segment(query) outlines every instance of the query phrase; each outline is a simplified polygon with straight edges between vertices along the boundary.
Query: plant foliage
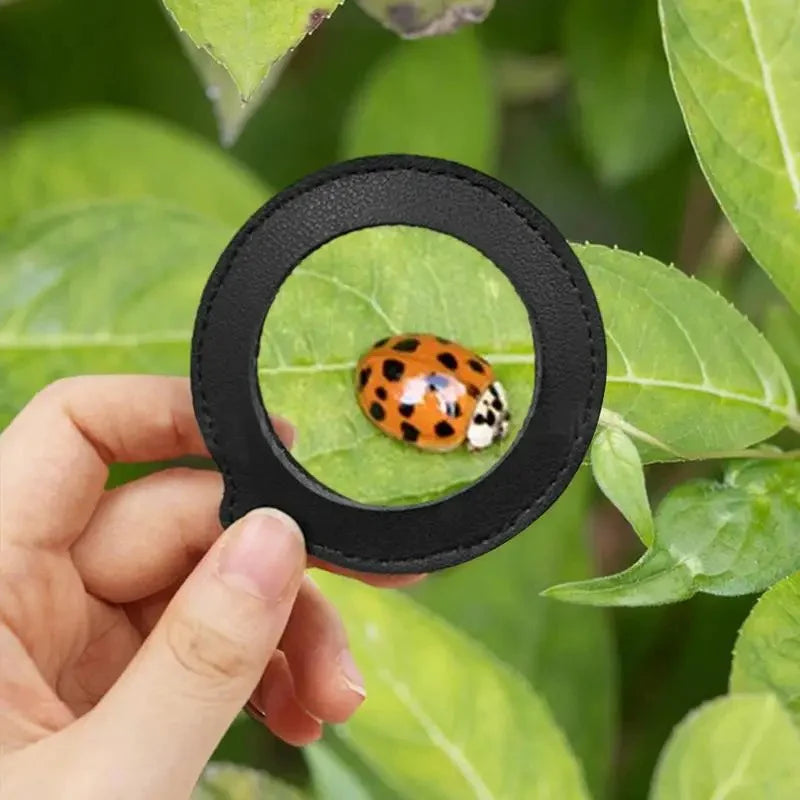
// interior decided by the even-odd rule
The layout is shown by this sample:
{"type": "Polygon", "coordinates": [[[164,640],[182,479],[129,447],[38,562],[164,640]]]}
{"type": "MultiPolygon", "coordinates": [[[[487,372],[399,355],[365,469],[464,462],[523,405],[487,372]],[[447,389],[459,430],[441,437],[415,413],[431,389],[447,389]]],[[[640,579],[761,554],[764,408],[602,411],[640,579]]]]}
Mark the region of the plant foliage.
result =
{"type": "MultiPolygon", "coordinates": [[[[575,244],[599,300],[607,335],[608,379],[600,423],[587,463],[560,501],[526,533],[474,562],[432,577],[405,593],[383,592],[324,574],[319,583],[342,611],[370,696],[355,718],[294,758],[254,755],[252,724],[238,721],[196,790],[198,800],[262,797],[373,800],[572,798],[793,800],[800,795],[800,482],[798,388],[800,363],[800,0],[498,1],[419,0],[338,2],[166,0],[162,3],[24,0],[0,5],[0,428],[44,385],[64,375],[93,372],[187,373],[193,316],[208,273],[231,235],[274,189],[336,158],[399,150],[456,159],[501,177],[544,209],[575,244]],[[749,609],[731,596],[760,594],[732,649],[733,631],[749,609]]],[[[537,359],[525,310],[507,280],[484,256],[460,242],[430,231],[397,227],[365,230],[340,238],[312,254],[288,279],[265,322],[257,373],[266,407],[297,424],[297,460],[329,486],[357,500],[388,505],[433,500],[477,481],[513,443],[533,394],[537,359]],[[354,363],[374,340],[401,330],[426,330],[458,340],[491,360],[514,409],[512,436],[494,451],[427,455],[384,437],[364,418],[353,399],[354,363]]]]}

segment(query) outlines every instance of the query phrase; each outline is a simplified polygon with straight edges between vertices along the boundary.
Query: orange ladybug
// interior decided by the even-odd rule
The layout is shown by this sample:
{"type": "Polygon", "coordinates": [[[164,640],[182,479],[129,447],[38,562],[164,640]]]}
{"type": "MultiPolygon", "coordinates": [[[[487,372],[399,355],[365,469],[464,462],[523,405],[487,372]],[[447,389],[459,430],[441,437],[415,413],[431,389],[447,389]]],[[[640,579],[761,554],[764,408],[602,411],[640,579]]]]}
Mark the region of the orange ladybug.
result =
{"type": "Polygon", "coordinates": [[[356,388],[360,407],[370,421],[386,434],[426,450],[442,452],[452,450],[465,442],[470,451],[482,450],[508,435],[510,415],[505,390],[495,378],[491,365],[479,355],[456,343],[432,334],[399,334],[377,341],[359,361],[356,370],[356,388]]]}

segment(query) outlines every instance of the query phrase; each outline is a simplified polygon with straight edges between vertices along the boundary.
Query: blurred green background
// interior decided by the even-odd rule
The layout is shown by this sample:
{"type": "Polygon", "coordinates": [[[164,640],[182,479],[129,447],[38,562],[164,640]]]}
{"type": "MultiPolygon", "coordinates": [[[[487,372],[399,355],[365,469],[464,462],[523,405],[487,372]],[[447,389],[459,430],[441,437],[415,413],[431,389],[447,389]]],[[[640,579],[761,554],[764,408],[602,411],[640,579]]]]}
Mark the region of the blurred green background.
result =
{"type": "MultiPolygon", "coordinates": [[[[759,322],[778,295],[731,235],[697,166],[668,79],[654,3],[529,0],[500,0],[486,22],[455,35],[416,42],[399,40],[349,1],[302,43],[227,155],[275,190],[345,155],[371,151],[371,124],[396,132],[396,150],[422,125],[427,151],[481,166],[532,199],[572,241],[592,241],[648,254],[706,279],[759,322]],[[413,86],[382,66],[407,56],[429,66],[415,71],[413,86]],[[371,81],[383,81],[380,110],[362,107],[371,81]]],[[[537,592],[557,582],[620,570],[642,550],[637,537],[583,474],[534,531],[479,562],[430,579],[409,593],[466,631],[527,678],[547,702],[582,764],[593,796],[637,800],[645,796],[657,757],[672,728],[693,706],[726,690],[731,647],[753,600],[702,597],[671,607],[610,611],[562,605],[539,597],[537,592]]],[[[101,107],[122,109],[173,125],[220,151],[217,122],[203,87],[157,0],[21,0],[0,6],[0,131],[6,141],[35,121],[101,107]]],[[[220,759],[263,767],[304,792],[312,770],[349,771],[370,798],[399,797],[369,759],[361,759],[343,736],[328,734],[325,749],[295,752],[243,718],[218,750],[220,759]]],[[[141,193],[135,180],[159,145],[123,133],[87,157],[86,174],[107,172],[110,197],[116,182],[130,181],[130,195],[141,193]]],[[[70,200],[71,189],[24,182],[25,170],[0,158],[0,221],[70,200]]],[[[266,196],[254,180],[249,194],[226,188],[222,178],[216,189],[197,189],[194,206],[226,204],[233,228],[266,196]]],[[[651,493],[655,500],[675,483],[714,469],[698,465],[652,467],[651,493]]],[[[179,175],[188,196],[206,177],[179,175]]],[[[63,153],[80,150],[87,117],[63,153]]],[[[9,372],[0,378],[0,388],[28,386],[9,372]]],[[[163,369],[185,371],[182,348],[163,369]]],[[[8,393],[1,403],[8,414],[19,404],[8,393]]],[[[353,788],[328,797],[356,797],[353,788]]]]}

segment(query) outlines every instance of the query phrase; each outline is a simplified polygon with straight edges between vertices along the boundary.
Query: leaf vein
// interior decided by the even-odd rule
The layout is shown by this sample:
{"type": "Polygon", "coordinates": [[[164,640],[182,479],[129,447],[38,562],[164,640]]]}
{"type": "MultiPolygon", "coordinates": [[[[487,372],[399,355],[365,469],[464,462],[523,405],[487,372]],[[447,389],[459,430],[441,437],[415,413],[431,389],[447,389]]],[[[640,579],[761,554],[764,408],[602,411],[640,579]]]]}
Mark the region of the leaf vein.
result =
{"type": "Polygon", "coordinates": [[[477,800],[494,800],[494,795],[468,760],[459,746],[452,742],[435,722],[414,699],[406,685],[396,679],[388,669],[384,668],[378,671],[381,676],[391,688],[397,698],[417,721],[430,739],[450,760],[453,765],[463,777],[477,800]]]}
{"type": "Polygon", "coordinates": [[[761,69],[764,89],[770,109],[772,120],[777,134],[787,173],[795,198],[795,208],[800,212],[800,172],[791,146],[777,95],[770,64],[765,55],[757,27],[750,0],[741,0],[756,56],[761,69]]]}
{"type": "Polygon", "coordinates": [[[388,327],[395,334],[400,332],[399,327],[393,323],[377,300],[338,278],[326,275],[307,268],[296,269],[294,275],[301,275],[311,277],[328,283],[358,298],[369,306],[373,311],[388,327]]]}

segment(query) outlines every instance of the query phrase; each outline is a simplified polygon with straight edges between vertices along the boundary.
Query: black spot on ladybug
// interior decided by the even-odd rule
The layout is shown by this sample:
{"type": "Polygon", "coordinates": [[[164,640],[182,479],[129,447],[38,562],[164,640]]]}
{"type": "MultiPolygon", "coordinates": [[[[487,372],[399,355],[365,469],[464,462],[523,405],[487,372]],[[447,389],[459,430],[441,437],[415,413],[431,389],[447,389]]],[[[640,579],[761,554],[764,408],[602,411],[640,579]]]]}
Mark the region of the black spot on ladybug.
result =
{"type": "Polygon", "coordinates": [[[309,14],[306,29],[308,33],[311,33],[317,29],[329,16],[330,12],[325,9],[319,8],[314,10],[309,14]]]}
{"type": "Polygon", "coordinates": [[[491,384],[489,388],[490,391],[494,398],[498,398],[499,400],[499,394],[494,384],[491,384]]]}
{"type": "Polygon", "coordinates": [[[458,363],[455,357],[452,353],[444,352],[437,355],[437,359],[442,365],[451,370],[457,369],[458,363]]]}
{"type": "Polygon", "coordinates": [[[498,399],[494,399],[492,403],[492,407],[497,411],[502,411],[503,407],[502,402],[498,399]]]}
{"type": "Polygon", "coordinates": [[[462,410],[460,405],[457,401],[453,407],[453,411],[452,416],[456,418],[460,417],[462,414],[462,410]]]}
{"type": "Polygon", "coordinates": [[[480,394],[478,387],[473,384],[469,384],[467,387],[467,392],[469,396],[473,398],[477,398],[480,394]]]}
{"type": "Polygon", "coordinates": [[[445,338],[437,336],[438,337],[435,337],[438,342],[444,344],[452,344],[451,340],[449,340],[445,338]]]}
{"type": "Polygon", "coordinates": [[[413,414],[415,409],[413,405],[407,404],[399,404],[398,410],[401,415],[406,418],[410,418],[413,414]]]}
{"type": "Polygon", "coordinates": [[[480,425],[485,424],[486,420],[484,416],[482,414],[478,414],[474,416],[473,422],[476,424],[480,425]]]}
{"type": "Polygon", "coordinates": [[[373,402],[369,409],[370,416],[377,421],[382,421],[385,417],[385,411],[383,407],[380,403],[373,402]]]}
{"type": "Polygon", "coordinates": [[[376,396],[381,400],[387,400],[387,392],[385,388],[381,386],[376,389],[376,396]]]}
{"type": "Polygon", "coordinates": [[[434,429],[437,437],[441,438],[445,438],[453,435],[454,431],[453,427],[449,423],[445,421],[441,421],[436,424],[434,429]]]}
{"type": "Polygon", "coordinates": [[[483,374],[485,371],[484,367],[482,363],[474,359],[469,359],[468,362],[469,367],[475,372],[483,374]]]}
{"type": "Polygon", "coordinates": [[[416,351],[420,344],[419,340],[414,338],[408,338],[400,341],[393,345],[393,349],[397,351],[412,353],[416,351]]]}
{"type": "Polygon", "coordinates": [[[402,377],[404,370],[404,365],[402,362],[395,359],[387,359],[383,362],[382,369],[383,376],[388,380],[394,382],[398,381],[402,377]]]}
{"type": "Polygon", "coordinates": [[[493,411],[489,410],[486,414],[486,421],[490,426],[494,426],[496,422],[496,416],[493,411]]]}
{"type": "Polygon", "coordinates": [[[359,386],[362,390],[366,385],[368,381],[371,374],[371,367],[365,367],[360,371],[359,376],[359,386]]]}
{"type": "Polygon", "coordinates": [[[419,436],[419,430],[413,425],[404,421],[401,424],[401,428],[404,440],[408,442],[416,442],[419,436]]]}
{"type": "Polygon", "coordinates": [[[384,338],[377,341],[373,344],[373,348],[379,348],[386,344],[389,340],[388,336],[387,338],[384,338]]]}

